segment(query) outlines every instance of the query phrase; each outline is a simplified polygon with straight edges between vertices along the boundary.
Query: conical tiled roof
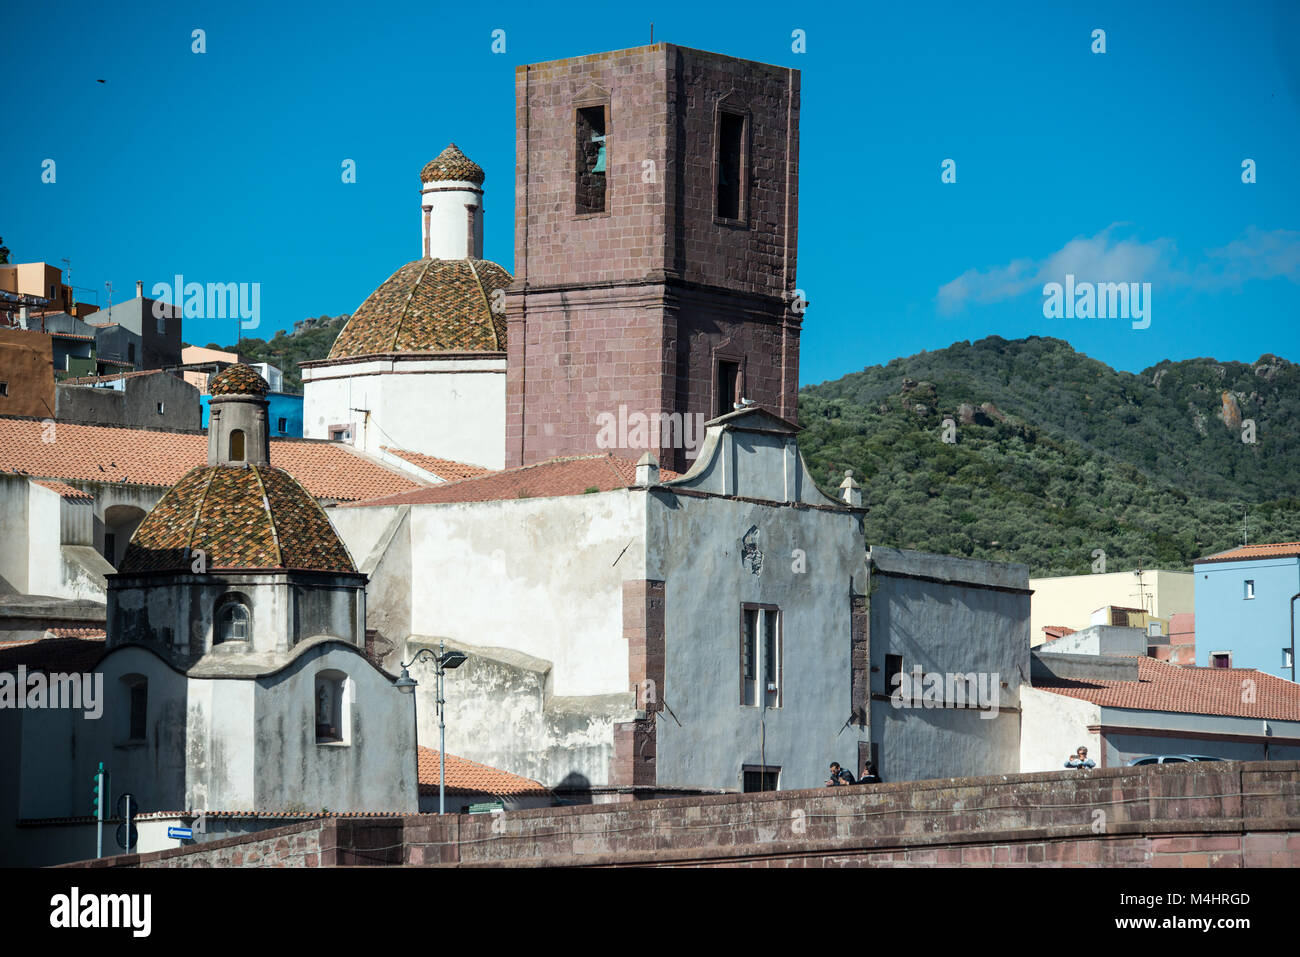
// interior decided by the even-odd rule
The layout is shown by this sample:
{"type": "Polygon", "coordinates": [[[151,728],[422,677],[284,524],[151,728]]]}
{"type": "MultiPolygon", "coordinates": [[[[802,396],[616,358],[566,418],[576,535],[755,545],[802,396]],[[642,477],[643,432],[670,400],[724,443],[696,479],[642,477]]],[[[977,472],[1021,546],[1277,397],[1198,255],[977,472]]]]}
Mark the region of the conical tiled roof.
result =
{"type": "Polygon", "coordinates": [[[498,264],[484,260],[421,259],[408,263],[391,276],[357,308],[333,344],[328,358],[333,359],[374,354],[471,351],[506,351],[505,314],[493,311],[493,294],[511,284],[512,276],[498,264]]]}
{"type": "Polygon", "coordinates": [[[421,175],[421,182],[446,181],[467,181],[481,186],[486,178],[482,168],[465,156],[453,142],[447,146],[440,154],[423,168],[421,175]]]}
{"type": "Polygon", "coordinates": [[[133,534],[118,572],[125,574],[161,571],[190,572],[200,550],[207,571],[238,569],[276,570],[297,569],[355,573],[356,569],[346,549],[319,505],[289,473],[275,467],[218,465],[196,468],[187,473],[162,497],[133,534]]]}
{"type": "Polygon", "coordinates": [[[226,395],[230,394],[253,395],[265,395],[269,390],[269,385],[258,372],[247,365],[241,363],[230,366],[209,380],[208,389],[210,395],[226,395]]]}

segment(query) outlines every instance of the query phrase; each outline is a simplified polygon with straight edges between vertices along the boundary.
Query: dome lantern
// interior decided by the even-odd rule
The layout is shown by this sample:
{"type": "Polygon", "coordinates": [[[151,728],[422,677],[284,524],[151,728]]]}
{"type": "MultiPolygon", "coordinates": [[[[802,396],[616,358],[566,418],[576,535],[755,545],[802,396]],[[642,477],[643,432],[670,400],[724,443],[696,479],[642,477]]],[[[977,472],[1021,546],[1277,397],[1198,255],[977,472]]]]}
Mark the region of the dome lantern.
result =
{"type": "Polygon", "coordinates": [[[460,151],[453,142],[421,171],[422,258],[459,259],[481,259],[483,248],[483,170],[460,151]]]}
{"type": "Polygon", "coordinates": [[[265,397],[269,387],[264,379],[249,366],[239,363],[229,367],[212,378],[209,383],[210,405],[208,465],[269,465],[268,403],[265,397]]]}

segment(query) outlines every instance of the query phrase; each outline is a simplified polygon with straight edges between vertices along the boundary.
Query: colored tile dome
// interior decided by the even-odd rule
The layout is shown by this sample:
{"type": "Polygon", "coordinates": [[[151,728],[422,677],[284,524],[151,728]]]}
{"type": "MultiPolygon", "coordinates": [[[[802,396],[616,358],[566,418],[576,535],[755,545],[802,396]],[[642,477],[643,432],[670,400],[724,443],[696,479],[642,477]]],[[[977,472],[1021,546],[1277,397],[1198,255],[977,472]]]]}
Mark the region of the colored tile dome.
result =
{"type": "Polygon", "coordinates": [[[391,353],[506,351],[506,316],[492,311],[493,294],[511,284],[512,276],[498,264],[482,259],[422,259],[405,264],[370,295],[353,314],[332,345],[328,359],[391,353]]]}
{"type": "Polygon", "coordinates": [[[228,367],[213,377],[208,384],[209,395],[265,395],[269,390],[269,385],[258,372],[247,365],[240,363],[228,367]]]}
{"type": "Polygon", "coordinates": [[[439,181],[467,181],[481,186],[486,178],[482,168],[465,156],[453,142],[425,166],[421,172],[421,181],[425,183],[439,181]]]}
{"type": "Polygon", "coordinates": [[[207,571],[242,569],[269,570],[292,569],[356,573],[355,565],[320,506],[294,478],[279,468],[255,465],[241,466],[217,465],[195,468],[184,475],[157,503],[133,534],[118,571],[123,574],[164,571],[191,572],[196,550],[203,550],[207,571]]]}

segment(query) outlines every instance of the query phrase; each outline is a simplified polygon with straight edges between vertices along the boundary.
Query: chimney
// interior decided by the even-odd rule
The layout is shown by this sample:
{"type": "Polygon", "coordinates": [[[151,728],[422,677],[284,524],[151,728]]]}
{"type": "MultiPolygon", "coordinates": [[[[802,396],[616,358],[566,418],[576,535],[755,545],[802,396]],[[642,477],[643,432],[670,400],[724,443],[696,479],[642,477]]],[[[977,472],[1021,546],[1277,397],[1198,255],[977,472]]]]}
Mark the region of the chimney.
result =
{"type": "Polygon", "coordinates": [[[635,481],[637,487],[646,487],[657,485],[659,481],[659,464],[657,459],[648,449],[641,457],[636,464],[635,481]]]}
{"type": "Polygon", "coordinates": [[[135,286],[136,284],[136,298],[143,298],[143,285],[142,281],[137,280],[135,286]]]}
{"type": "Polygon", "coordinates": [[[860,484],[853,479],[853,471],[849,469],[845,471],[845,477],[840,486],[841,492],[841,497],[846,504],[852,507],[860,507],[862,502],[861,488],[860,484]]]}

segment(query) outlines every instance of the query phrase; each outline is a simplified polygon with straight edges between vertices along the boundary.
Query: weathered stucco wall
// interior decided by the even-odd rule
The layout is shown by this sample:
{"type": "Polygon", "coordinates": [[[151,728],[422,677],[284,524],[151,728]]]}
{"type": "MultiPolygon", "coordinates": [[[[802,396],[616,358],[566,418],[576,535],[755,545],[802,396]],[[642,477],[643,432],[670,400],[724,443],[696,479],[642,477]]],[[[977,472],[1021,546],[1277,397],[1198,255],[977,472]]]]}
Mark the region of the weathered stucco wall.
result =
{"type": "Polygon", "coordinates": [[[1020,687],[1029,677],[1029,618],[1028,569],[1024,566],[962,559],[876,547],[871,552],[873,568],[871,591],[872,741],[878,748],[881,775],[886,781],[965,776],[1020,770],[1020,687]],[[918,665],[926,675],[976,675],[978,684],[997,695],[997,717],[985,717],[991,708],[926,707],[924,700],[896,708],[886,658],[900,655],[904,672],[910,675],[918,665]]]}
{"type": "Polygon", "coordinates": [[[657,773],[660,786],[741,789],[743,765],[779,767],[781,788],[811,787],[824,782],[832,758],[851,768],[857,759],[857,742],[867,740],[867,729],[845,723],[852,713],[850,596],[865,586],[865,546],[859,514],[712,497],[701,498],[652,493],[645,577],[664,581],[665,682],[657,691],[667,708],[657,714],[657,773]],[[775,605],[780,609],[782,674],[780,707],[746,706],[740,701],[742,603],[775,605]]]}
{"type": "Polygon", "coordinates": [[[1101,735],[1088,729],[1100,724],[1100,707],[1090,702],[1031,687],[1026,684],[1021,687],[1020,771],[1029,772],[1062,770],[1067,760],[1081,746],[1086,747],[1092,760],[1100,765],[1102,758],[1101,735]]]}

